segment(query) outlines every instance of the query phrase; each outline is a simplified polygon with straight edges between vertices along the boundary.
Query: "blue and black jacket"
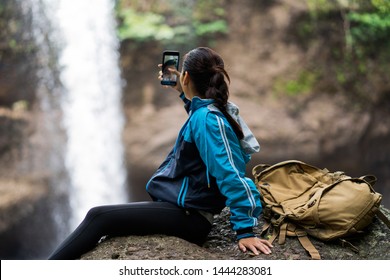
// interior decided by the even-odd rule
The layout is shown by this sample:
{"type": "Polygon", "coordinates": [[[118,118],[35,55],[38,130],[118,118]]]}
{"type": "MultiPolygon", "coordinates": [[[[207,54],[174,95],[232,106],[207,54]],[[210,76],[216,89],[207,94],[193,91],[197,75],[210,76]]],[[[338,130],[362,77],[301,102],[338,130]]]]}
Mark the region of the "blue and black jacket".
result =
{"type": "Polygon", "coordinates": [[[185,98],[182,92],[181,97],[185,103],[185,107],[189,116],[179,133],[174,147],[167,157],[147,184],[146,188],[151,197],[155,200],[171,202],[185,209],[194,209],[217,214],[226,206],[230,208],[231,216],[230,220],[233,230],[237,232],[237,239],[254,236],[252,228],[258,224],[257,219],[261,212],[260,195],[253,181],[245,176],[246,164],[250,159],[250,154],[259,150],[259,145],[246,125],[238,115],[238,108],[230,102],[227,111],[236,119],[243,129],[244,133],[244,139],[240,141],[237,137],[225,116],[213,105],[214,100],[195,97],[191,101],[185,98]]]}

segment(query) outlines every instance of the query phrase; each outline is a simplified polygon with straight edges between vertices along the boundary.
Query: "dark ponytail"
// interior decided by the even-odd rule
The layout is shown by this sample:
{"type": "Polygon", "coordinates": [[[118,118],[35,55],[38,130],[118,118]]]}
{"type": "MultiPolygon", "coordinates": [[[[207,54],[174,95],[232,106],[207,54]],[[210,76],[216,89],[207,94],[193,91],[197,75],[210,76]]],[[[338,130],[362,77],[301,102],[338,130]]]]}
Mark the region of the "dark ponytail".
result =
{"type": "Polygon", "coordinates": [[[214,51],[208,48],[200,47],[191,51],[185,56],[183,64],[183,70],[188,72],[193,82],[195,89],[201,98],[213,99],[217,108],[222,112],[229,122],[238,138],[241,139],[244,137],[241,127],[232,117],[227,111],[227,105],[229,94],[229,89],[225,77],[230,84],[230,78],[224,67],[224,63],[221,57],[214,51]]]}

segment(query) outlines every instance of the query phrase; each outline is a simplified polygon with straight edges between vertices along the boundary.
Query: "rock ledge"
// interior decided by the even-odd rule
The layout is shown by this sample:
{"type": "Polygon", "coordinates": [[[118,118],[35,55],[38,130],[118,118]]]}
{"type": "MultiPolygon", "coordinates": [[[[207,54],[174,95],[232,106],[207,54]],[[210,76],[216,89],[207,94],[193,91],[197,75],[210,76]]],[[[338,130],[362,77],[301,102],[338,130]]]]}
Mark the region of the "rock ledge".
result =
{"type": "MultiPolygon", "coordinates": [[[[127,259],[130,260],[167,260],[171,259],[190,260],[203,260],[208,259],[213,260],[236,259],[234,260],[257,259],[280,260],[306,260],[310,258],[297,239],[292,237],[287,239],[285,245],[280,245],[275,242],[272,254],[267,256],[265,255],[254,256],[248,253],[244,254],[239,251],[234,240],[234,233],[231,231],[229,223],[229,211],[226,208],[216,219],[212,230],[206,243],[201,247],[178,238],[174,237],[159,235],[147,236],[132,236],[109,238],[103,241],[94,249],[83,255],[81,259],[86,260],[127,259]]],[[[321,254],[322,259],[331,260],[386,260],[390,259],[390,230],[379,219],[375,219],[373,222],[362,235],[356,236],[352,239],[347,239],[360,251],[356,252],[347,247],[343,247],[339,242],[331,242],[325,243],[310,237],[312,242],[321,254]]],[[[390,218],[390,210],[382,208],[383,212],[390,218]]],[[[260,220],[260,224],[264,221],[260,220]]]]}

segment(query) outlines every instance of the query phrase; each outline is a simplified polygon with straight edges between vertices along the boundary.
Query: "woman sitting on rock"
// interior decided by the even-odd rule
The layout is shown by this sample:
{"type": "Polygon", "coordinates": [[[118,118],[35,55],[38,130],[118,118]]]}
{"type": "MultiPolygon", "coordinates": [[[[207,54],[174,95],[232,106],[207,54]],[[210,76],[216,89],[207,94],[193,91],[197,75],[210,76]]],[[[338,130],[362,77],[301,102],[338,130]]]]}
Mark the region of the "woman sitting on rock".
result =
{"type": "Polygon", "coordinates": [[[246,164],[249,160],[251,154],[259,150],[259,144],[238,114],[238,108],[228,101],[229,92],[227,83],[230,79],[225,69],[223,60],[216,52],[208,48],[201,47],[193,50],[185,55],[181,73],[172,69],[180,78],[180,82],[173,88],[179,91],[189,116],[180,131],[173,149],[149,181],[146,188],[153,201],[93,207],[87,214],[85,218],[72,234],[56,249],[49,259],[76,259],[93,248],[103,236],[147,235],[160,234],[176,236],[200,245],[205,242],[212,226],[213,216],[219,213],[225,206],[229,207],[231,214],[230,220],[237,237],[239,249],[245,252],[249,250],[257,255],[261,252],[265,254],[271,253],[271,244],[267,241],[256,237],[252,229],[257,226],[261,210],[260,195],[253,181],[245,176],[246,164]]]}

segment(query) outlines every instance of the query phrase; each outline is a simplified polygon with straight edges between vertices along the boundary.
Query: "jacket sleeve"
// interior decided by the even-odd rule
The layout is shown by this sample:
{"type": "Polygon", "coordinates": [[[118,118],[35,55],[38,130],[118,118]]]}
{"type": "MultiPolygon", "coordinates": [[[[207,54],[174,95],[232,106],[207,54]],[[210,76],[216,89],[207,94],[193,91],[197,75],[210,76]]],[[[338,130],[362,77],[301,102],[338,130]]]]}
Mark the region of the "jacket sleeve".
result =
{"type": "Polygon", "coordinates": [[[260,200],[260,195],[253,181],[249,178],[245,177],[246,163],[243,152],[238,139],[230,125],[224,117],[216,113],[207,112],[209,113],[201,114],[194,118],[192,125],[193,137],[202,158],[207,168],[209,174],[216,178],[217,184],[222,194],[227,198],[226,202],[226,206],[230,208],[232,229],[237,232],[237,239],[254,236],[252,228],[258,224],[257,220],[262,210],[260,200]]]}

